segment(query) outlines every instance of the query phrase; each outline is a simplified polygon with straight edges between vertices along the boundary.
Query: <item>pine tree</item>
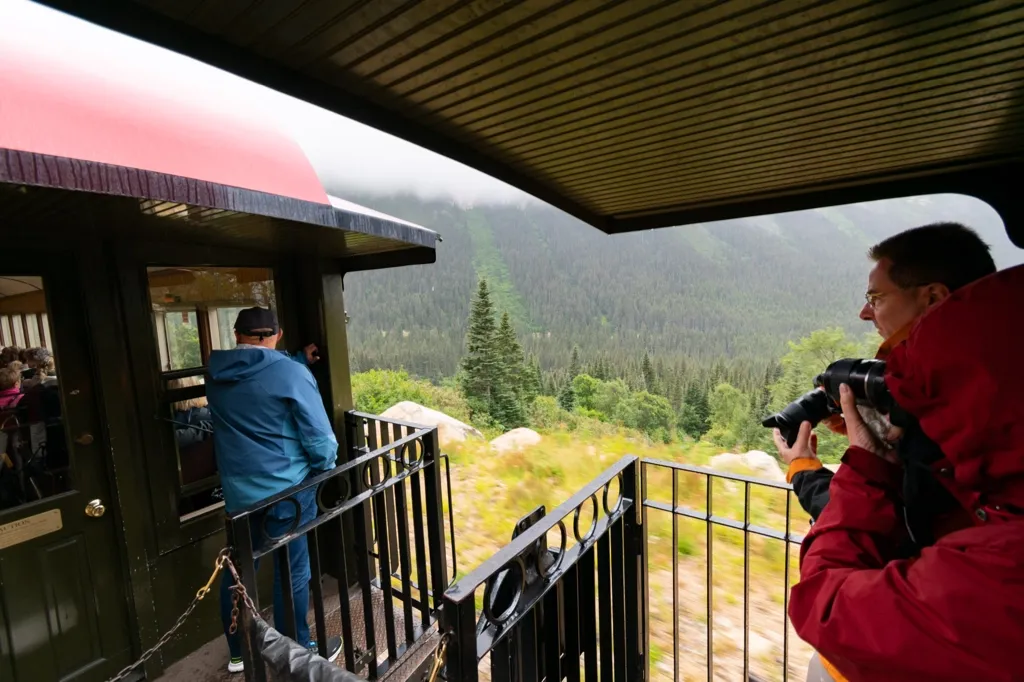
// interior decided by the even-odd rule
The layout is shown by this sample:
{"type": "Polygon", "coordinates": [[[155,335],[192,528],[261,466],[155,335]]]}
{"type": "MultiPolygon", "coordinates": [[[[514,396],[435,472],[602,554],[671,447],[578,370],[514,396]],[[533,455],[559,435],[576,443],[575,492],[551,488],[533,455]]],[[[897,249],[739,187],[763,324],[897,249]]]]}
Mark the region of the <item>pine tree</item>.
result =
{"type": "Polygon", "coordinates": [[[540,366],[536,356],[532,354],[525,368],[523,380],[523,398],[526,405],[532,404],[536,397],[541,394],[543,382],[540,366]]]}
{"type": "Polygon", "coordinates": [[[511,323],[507,310],[503,314],[495,339],[495,344],[499,365],[498,379],[492,391],[492,416],[506,428],[516,428],[525,424],[525,413],[523,405],[524,388],[523,383],[524,373],[523,352],[511,323]]]}
{"type": "Polygon", "coordinates": [[[495,339],[495,343],[504,381],[516,396],[521,400],[523,393],[524,360],[522,347],[519,342],[507,311],[502,316],[495,339]]]}
{"type": "Polygon", "coordinates": [[[657,394],[657,383],[654,368],[649,355],[646,351],[641,362],[641,372],[643,377],[645,390],[652,394],[657,394]]]}
{"type": "Polygon", "coordinates": [[[684,394],[682,381],[678,373],[674,372],[669,375],[667,395],[675,411],[681,410],[684,400],[684,394]]]}
{"type": "Polygon", "coordinates": [[[466,353],[462,360],[461,389],[473,413],[490,414],[493,402],[492,390],[500,380],[500,363],[496,346],[494,314],[486,279],[481,279],[471,307],[466,338],[466,353]]]}
{"type": "Polygon", "coordinates": [[[707,391],[705,387],[697,382],[691,382],[686,392],[679,420],[679,427],[694,439],[699,439],[709,430],[711,411],[707,391]]]}
{"type": "Polygon", "coordinates": [[[569,382],[581,373],[581,366],[578,346],[574,345],[572,351],[569,369],[569,382]]]}
{"type": "Polygon", "coordinates": [[[576,397],[572,382],[571,380],[564,382],[557,398],[558,404],[563,410],[570,411],[574,410],[576,403],[576,397]]]}

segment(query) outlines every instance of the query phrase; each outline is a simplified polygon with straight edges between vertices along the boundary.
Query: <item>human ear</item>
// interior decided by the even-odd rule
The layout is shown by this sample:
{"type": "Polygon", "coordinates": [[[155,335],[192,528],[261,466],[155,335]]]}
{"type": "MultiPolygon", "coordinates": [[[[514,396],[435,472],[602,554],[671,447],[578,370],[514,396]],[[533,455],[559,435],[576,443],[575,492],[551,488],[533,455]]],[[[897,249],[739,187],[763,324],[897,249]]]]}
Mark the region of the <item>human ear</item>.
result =
{"type": "Polygon", "coordinates": [[[951,292],[945,284],[938,283],[934,283],[926,286],[927,305],[930,307],[944,300],[949,297],[951,292]]]}

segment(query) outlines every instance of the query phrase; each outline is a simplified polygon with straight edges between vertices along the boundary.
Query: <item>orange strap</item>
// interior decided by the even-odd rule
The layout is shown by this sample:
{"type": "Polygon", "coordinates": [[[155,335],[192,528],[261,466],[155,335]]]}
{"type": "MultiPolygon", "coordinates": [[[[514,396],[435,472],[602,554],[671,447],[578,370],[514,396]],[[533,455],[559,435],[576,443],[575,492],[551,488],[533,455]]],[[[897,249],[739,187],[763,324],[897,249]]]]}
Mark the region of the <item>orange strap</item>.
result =
{"type": "Polygon", "coordinates": [[[786,478],[787,483],[792,483],[793,476],[802,471],[807,471],[820,469],[824,466],[819,459],[811,457],[801,457],[794,460],[790,463],[786,478]]]}
{"type": "Polygon", "coordinates": [[[832,678],[834,682],[848,682],[844,676],[831,664],[823,657],[822,658],[819,653],[819,658],[823,668],[827,671],[832,678]]]}

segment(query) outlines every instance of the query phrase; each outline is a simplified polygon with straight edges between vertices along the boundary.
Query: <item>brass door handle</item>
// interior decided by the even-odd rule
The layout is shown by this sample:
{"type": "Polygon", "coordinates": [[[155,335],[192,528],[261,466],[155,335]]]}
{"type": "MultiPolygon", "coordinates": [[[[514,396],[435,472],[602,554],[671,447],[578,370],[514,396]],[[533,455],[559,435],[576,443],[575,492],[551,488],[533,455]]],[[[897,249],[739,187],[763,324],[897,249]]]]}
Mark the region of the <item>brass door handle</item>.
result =
{"type": "Polygon", "coordinates": [[[94,441],[94,436],[90,433],[83,433],[75,439],[75,443],[81,445],[86,446],[91,445],[94,441]]]}
{"type": "Polygon", "coordinates": [[[98,518],[104,516],[106,509],[100,499],[94,499],[87,504],[85,510],[86,515],[93,518],[98,518]]]}

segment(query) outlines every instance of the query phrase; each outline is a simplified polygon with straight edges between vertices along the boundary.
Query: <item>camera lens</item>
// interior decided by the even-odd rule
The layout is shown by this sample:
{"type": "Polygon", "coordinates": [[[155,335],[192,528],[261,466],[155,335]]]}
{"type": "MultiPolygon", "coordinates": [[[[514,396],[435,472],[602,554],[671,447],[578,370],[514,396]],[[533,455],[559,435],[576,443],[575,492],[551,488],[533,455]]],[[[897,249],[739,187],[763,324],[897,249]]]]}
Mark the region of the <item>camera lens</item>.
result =
{"type": "Polygon", "coordinates": [[[832,363],[815,381],[815,386],[820,386],[835,402],[839,401],[839,386],[845,383],[850,387],[859,404],[873,407],[883,414],[888,413],[893,403],[884,380],[885,361],[871,359],[844,359],[832,363]]]}
{"type": "Polygon", "coordinates": [[[808,421],[814,426],[834,412],[831,401],[825,391],[820,389],[816,389],[805,394],[785,407],[780,412],[765,419],[761,424],[767,428],[778,428],[790,447],[794,444],[801,422],[808,421]]]}

